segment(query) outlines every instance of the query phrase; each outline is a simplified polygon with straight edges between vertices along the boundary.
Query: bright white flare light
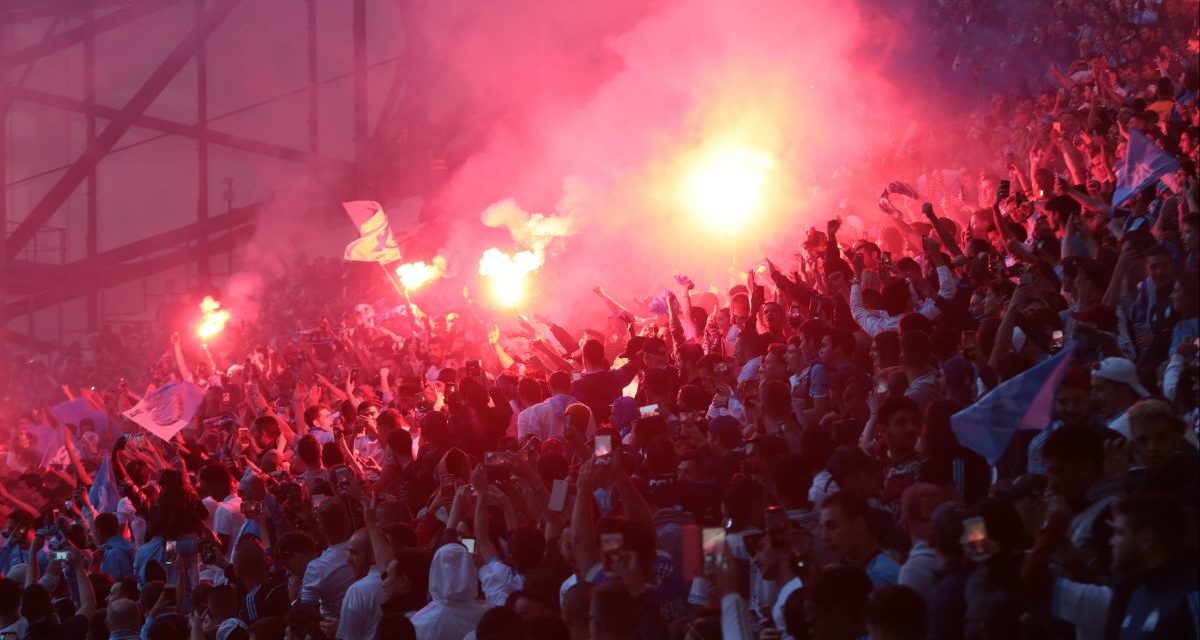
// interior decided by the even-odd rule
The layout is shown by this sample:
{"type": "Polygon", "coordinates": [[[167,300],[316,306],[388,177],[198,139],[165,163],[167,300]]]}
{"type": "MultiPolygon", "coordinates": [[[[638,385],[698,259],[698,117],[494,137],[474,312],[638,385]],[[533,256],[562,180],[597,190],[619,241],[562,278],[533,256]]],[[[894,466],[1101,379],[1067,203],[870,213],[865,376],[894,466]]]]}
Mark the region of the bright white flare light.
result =
{"type": "Polygon", "coordinates": [[[197,330],[198,336],[206,343],[221,332],[230,318],[230,311],[220,308],[221,304],[210,296],[205,296],[200,305],[203,320],[197,330]]]}
{"type": "Polygon", "coordinates": [[[445,270],[445,260],[439,256],[430,263],[419,261],[400,265],[395,271],[403,287],[409,291],[414,291],[429,282],[442,277],[445,270]]]}
{"type": "Polygon", "coordinates": [[[526,295],[528,275],[541,267],[543,261],[540,255],[532,251],[521,251],[511,255],[494,247],[486,250],[480,259],[479,274],[489,278],[491,295],[496,302],[506,307],[513,307],[520,303],[526,295]]]}
{"type": "Polygon", "coordinates": [[[701,150],[688,169],[683,183],[683,195],[689,208],[709,225],[727,231],[735,231],[749,218],[762,208],[766,200],[766,186],[777,163],[772,154],[762,149],[744,145],[730,146],[714,146],[701,150]]]}

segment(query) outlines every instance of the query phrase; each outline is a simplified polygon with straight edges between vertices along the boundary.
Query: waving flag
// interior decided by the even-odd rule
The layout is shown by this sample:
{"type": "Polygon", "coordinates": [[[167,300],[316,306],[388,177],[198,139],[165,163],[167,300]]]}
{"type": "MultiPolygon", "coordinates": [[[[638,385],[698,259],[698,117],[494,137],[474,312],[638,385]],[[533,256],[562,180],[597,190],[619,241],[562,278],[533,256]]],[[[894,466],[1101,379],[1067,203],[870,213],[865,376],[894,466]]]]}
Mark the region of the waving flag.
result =
{"type": "Polygon", "coordinates": [[[1113,198],[1113,206],[1119,206],[1144,189],[1161,179],[1173,186],[1174,173],[1180,168],[1175,159],[1165,152],[1138,130],[1130,128],[1128,142],[1125,155],[1116,171],[1117,183],[1113,198]]]}
{"type": "Polygon", "coordinates": [[[169,441],[191,421],[202,403],[204,394],[197,386],[189,382],[183,381],[163,385],[144,397],[134,407],[124,412],[123,415],[165,441],[169,441]]]}
{"type": "Polygon", "coordinates": [[[953,415],[951,419],[953,432],[961,445],[977,453],[994,466],[1005,450],[1017,429],[1044,429],[1049,425],[1055,396],[1063,376],[1070,363],[1075,346],[1073,342],[1057,354],[1020,374],[1002,383],[971,406],[953,415]]]}
{"type": "Polygon", "coordinates": [[[104,456],[94,477],[93,482],[88,494],[89,500],[98,513],[115,513],[120,496],[119,490],[115,480],[115,476],[110,466],[110,460],[108,456],[104,456]]]}
{"type": "Polygon", "coordinates": [[[401,254],[397,243],[389,227],[387,217],[379,203],[372,201],[356,201],[343,203],[343,208],[359,230],[360,237],[346,245],[344,259],[348,261],[376,262],[385,263],[400,260],[401,254]]]}
{"type": "MultiPolygon", "coordinates": [[[[104,411],[96,409],[92,402],[84,398],[76,398],[76,399],[61,403],[49,408],[50,412],[60,424],[72,424],[79,427],[84,420],[91,420],[97,433],[101,433],[108,429],[108,420],[107,415],[104,411]]],[[[82,433],[77,428],[76,433],[82,433]]]]}

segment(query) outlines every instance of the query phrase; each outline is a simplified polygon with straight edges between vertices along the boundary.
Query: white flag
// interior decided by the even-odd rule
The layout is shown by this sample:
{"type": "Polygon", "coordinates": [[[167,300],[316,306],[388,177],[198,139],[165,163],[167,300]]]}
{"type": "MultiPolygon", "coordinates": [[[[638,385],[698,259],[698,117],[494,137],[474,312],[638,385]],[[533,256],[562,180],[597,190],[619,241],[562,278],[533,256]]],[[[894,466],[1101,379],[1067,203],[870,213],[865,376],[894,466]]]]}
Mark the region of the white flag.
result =
{"type": "Polygon", "coordinates": [[[183,381],[161,386],[145,396],[132,408],[122,414],[164,441],[168,441],[187,425],[195,415],[203,400],[204,394],[197,386],[189,382],[183,381]]]}

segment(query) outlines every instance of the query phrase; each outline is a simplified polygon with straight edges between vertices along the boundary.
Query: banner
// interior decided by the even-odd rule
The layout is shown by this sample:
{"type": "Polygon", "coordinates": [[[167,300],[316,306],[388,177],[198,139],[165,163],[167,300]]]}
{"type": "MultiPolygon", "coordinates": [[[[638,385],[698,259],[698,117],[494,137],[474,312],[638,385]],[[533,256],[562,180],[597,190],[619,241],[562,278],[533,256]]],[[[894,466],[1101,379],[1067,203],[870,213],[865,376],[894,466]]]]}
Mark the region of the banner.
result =
{"type": "Polygon", "coordinates": [[[197,386],[189,382],[183,381],[163,385],[147,395],[132,408],[122,414],[164,441],[168,441],[187,425],[195,415],[203,400],[204,394],[197,386]]]}

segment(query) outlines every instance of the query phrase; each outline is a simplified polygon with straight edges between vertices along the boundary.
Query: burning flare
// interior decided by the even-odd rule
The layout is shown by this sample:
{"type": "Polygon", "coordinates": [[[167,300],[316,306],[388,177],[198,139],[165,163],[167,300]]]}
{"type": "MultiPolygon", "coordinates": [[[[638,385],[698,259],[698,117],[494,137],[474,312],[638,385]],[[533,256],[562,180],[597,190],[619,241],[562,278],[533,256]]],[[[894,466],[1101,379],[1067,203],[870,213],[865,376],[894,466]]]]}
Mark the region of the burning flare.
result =
{"type": "Polygon", "coordinates": [[[682,185],[682,195],[689,208],[714,229],[730,232],[736,231],[747,219],[761,210],[766,200],[766,186],[776,164],[774,156],[763,149],[740,144],[728,145],[721,144],[701,150],[688,169],[682,185]]]}
{"type": "Polygon", "coordinates": [[[479,274],[490,279],[491,295],[496,302],[507,307],[514,307],[523,300],[526,294],[528,276],[541,267],[544,258],[536,252],[527,250],[509,254],[494,247],[486,250],[480,258],[479,274]]]}
{"type": "Polygon", "coordinates": [[[444,257],[438,256],[430,263],[420,261],[402,264],[395,271],[405,289],[411,291],[415,290],[427,283],[442,277],[445,272],[446,263],[444,257]]]}
{"type": "Polygon", "coordinates": [[[198,336],[205,342],[218,335],[225,327],[230,318],[230,312],[220,308],[221,304],[210,296],[206,296],[199,305],[203,319],[197,330],[198,336]]]}

